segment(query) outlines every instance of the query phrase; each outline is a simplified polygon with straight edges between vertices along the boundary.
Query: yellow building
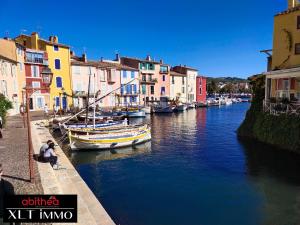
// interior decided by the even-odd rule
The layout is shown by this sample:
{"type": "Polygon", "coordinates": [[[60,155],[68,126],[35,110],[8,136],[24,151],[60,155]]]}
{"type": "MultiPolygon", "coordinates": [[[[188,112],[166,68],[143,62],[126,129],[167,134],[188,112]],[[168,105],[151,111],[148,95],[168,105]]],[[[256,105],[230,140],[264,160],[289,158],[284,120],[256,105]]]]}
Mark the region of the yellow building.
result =
{"type": "Polygon", "coordinates": [[[269,55],[268,71],[266,74],[266,84],[265,99],[268,100],[271,98],[286,98],[295,102],[300,101],[300,5],[298,0],[287,0],[288,6],[287,10],[275,15],[274,22],[273,45],[273,49],[263,51],[269,55]],[[272,50],[272,56],[270,53],[272,50]]]}
{"type": "Polygon", "coordinates": [[[48,59],[49,67],[53,73],[53,77],[52,82],[50,88],[50,104],[49,108],[56,106],[65,109],[69,108],[72,103],[72,87],[70,65],[70,50],[69,46],[58,43],[58,36],[50,36],[49,40],[41,39],[35,31],[31,36],[25,35],[21,35],[15,38],[15,41],[29,49],[45,51],[48,55],[48,59]]]}

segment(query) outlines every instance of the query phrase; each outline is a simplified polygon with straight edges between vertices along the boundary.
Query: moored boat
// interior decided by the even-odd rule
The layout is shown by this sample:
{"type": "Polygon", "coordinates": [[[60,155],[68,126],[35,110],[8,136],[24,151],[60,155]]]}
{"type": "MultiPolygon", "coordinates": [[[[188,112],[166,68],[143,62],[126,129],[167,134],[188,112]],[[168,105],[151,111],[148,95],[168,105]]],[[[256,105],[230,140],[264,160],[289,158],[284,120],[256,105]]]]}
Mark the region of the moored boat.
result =
{"type": "Polygon", "coordinates": [[[176,105],[173,110],[175,112],[181,112],[186,110],[187,109],[186,105],[182,104],[178,105],[176,105]]]}
{"type": "Polygon", "coordinates": [[[70,146],[72,150],[92,150],[99,149],[97,150],[106,149],[111,149],[124,147],[137,145],[151,140],[151,128],[147,126],[145,128],[135,131],[127,131],[129,132],[124,131],[121,133],[112,133],[102,134],[84,135],[72,134],[69,130],[69,138],[70,146]]]}

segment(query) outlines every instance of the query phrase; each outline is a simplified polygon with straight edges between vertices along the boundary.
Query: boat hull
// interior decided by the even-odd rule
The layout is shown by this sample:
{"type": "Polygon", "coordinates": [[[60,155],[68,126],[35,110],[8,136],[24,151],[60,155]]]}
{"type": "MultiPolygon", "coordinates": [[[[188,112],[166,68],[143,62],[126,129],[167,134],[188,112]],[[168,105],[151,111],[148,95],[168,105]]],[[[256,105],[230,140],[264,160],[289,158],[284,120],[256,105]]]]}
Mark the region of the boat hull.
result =
{"type": "Polygon", "coordinates": [[[74,150],[102,150],[120,148],[124,147],[133,146],[144,143],[151,140],[151,131],[152,130],[148,129],[136,135],[130,136],[131,137],[111,138],[101,139],[85,137],[85,138],[80,137],[79,135],[77,138],[75,134],[75,136],[69,135],[70,145],[71,149],[74,150]]]}

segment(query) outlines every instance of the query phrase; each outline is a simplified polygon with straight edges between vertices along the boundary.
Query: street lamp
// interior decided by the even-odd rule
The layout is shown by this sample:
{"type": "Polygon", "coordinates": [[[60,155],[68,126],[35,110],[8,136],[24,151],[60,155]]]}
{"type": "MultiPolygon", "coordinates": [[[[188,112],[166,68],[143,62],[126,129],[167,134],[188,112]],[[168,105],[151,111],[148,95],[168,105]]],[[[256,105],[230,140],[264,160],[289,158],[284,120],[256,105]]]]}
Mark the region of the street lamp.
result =
{"type": "Polygon", "coordinates": [[[26,101],[26,105],[27,121],[28,144],[28,152],[29,162],[30,182],[33,182],[34,178],[33,171],[33,163],[32,159],[33,157],[33,153],[32,155],[33,149],[31,135],[31,129],[30,116],[29,101],[30,95],[37,91],[44,90],[50,90],[50,85],[52,81],[53,75],[53,74],[49,68],[44,68],[41,73],[42,79],[42,87],[36,88],[31,87],[26,85],[24,89],[25,89],[26,96],[25,94],[26,101]]]}

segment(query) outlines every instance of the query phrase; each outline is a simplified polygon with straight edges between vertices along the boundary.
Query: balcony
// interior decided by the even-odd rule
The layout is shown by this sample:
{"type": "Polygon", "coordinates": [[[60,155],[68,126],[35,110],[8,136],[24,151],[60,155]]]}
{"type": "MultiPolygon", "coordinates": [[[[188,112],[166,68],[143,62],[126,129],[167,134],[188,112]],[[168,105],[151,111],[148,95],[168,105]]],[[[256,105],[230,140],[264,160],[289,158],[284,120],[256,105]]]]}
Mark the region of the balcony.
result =
{"type": "Polygon", "coordinates": [[[150,78],[144,79],[143,77],[140,81],[141,84],[153,84],[157,83],[157,78],[150,78]]]}
{"type": "Polygon", "coordinates": [[[279,115],[283,114],[292,115],[296,115],[300,116],[300,101],[291,101],[276,99],[278,100],[264,100],[263,105],[263,109],[265,113],[268,113],[272,115],[279,115]]]}
{"type": "Polygon", "coordinates": [[[49,65],[48,61],[48,57],[46,53],[38,53],[30,52],[26,52],[25,59],[25,63],[40,64],[47,66],[49,65]]]}

